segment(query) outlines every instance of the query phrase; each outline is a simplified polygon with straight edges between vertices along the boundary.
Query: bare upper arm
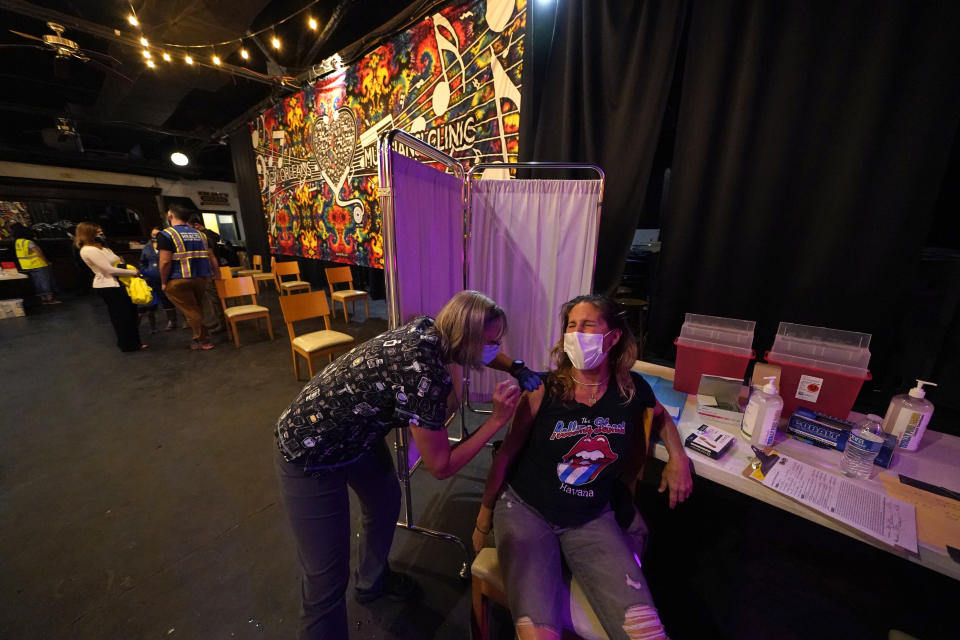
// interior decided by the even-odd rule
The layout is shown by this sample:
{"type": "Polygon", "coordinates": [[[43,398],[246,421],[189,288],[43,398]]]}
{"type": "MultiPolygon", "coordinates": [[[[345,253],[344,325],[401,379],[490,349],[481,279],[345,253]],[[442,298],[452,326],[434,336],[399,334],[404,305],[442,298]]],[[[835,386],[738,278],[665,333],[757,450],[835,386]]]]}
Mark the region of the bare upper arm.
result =
{"type": "Polygon", "coordinates": [[[535,418],[541,405],[545,389],[542,385],[537,389],[531,392],[524,392],[519,400],[514,417],[511,423],[502,445],[497,453],[498,457],[502,456],[511,461],[521,449],[526,442],[535,418]]]}

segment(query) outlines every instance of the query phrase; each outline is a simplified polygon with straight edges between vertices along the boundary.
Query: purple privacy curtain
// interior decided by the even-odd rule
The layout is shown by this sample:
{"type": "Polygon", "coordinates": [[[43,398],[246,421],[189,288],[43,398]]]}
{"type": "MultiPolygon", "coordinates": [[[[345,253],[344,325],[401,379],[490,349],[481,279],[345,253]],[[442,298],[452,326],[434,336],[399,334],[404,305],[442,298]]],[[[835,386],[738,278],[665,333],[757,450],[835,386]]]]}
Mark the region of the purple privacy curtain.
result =
{"type": "MultiPolygon", "coordinates": [[[[550,350],[561,334],[559,310],[563,303],[579,295],[591,292],[597,252],[597,235],[599,224],[598,202],[602,185],[599,180],[476,180],[472,186],[471,231],[469,286],[490,295],[506,311],[509,330],[503,341],[503,350],[511,356],[525,360],[532,369],[543,371],[548,368],[550,350]]],[[[486,370],[471,373],[471,400],[488,401],[497,382],[505,379],[503,373],[486,370]]]]}
{"type": "Polygon", "coordinates": [[[391,157],[392,162],[396,235],[396,254],[398,270],[398,290],[402,323],[414,315],[423,314],[435,316],[451,296],[463,288],[462,262],[463,242],[462,183],[455,177],[393,151],[391,157]]]}

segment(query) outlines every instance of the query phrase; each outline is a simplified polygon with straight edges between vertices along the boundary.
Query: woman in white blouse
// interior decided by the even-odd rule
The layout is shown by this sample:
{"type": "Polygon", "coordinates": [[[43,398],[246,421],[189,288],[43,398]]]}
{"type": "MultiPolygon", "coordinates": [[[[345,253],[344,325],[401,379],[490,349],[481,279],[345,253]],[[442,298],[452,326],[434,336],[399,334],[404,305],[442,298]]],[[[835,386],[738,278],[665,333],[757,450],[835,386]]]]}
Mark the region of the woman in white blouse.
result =
{"type": "Polygon", "coordinates": [[[139,322],[137,309],[129,297],[124,286],[117,280],[117,276],[126,276],[133,275],[137,272],[115,266],[123,260],[96,239],[99,226],[86,222],[81,222],[76,226],[75,243],[79,250],[80,257],[94,273],[92,287],[104,298],[117,339],[117,344],[121,351],[136,351],[148,347],[140,341],[138,326],[139,322]]]}

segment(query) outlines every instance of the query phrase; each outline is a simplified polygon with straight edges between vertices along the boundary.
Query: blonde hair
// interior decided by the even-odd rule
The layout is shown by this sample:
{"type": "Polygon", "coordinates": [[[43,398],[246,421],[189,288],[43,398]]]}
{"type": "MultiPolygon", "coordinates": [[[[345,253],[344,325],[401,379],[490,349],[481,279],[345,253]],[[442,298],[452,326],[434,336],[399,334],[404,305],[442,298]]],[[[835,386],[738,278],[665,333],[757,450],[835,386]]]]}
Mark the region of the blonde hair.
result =
{"type": "Polygon", "coordinates": [[[505,312],[490,298],[481,292],[473,290],[464,290],[454,295],[444,306],[436,317],[436,326],[441,335],[441,354],[444,361],[451,361],[466,367],[478,368],[482,366],[481,358],[484,345],[483,333],[492,322],[499,322],[500,328],[498,339],[506,333],[507,326],[505,312]]]}
{"type": "Polygon", "coordinates": [[[81,248],[84,246],[95,246],[99,247],[99,243],[96,239],[98,225],[87,222],[80,222],[77,226],[75,232],[75,238],[74,243],[77,248],[81,248]]]}
{"type": "Polygon", "coordinates": [[[630,371],[636,360],[638,351],[636,341],[626,320],[626,316],[616,302],[604,296],[592,295],[584,295],[573,299],[562,306],[560,314],[561,320],[561,336],[551,351],[551,360],[556,368],[549,373],[546,386],[561,400],[567,402],[573,401],[575,388],[572,376],[573,365],[564,349],[564,337],[570,313],[575,306],[582,303],[590,304],[599,311],[609,330],[618,330],[622,333],[617,343],[610,349],[606,361],[610,376],[615,379],[624,404],[629,404],[635,394],[635,390],[630,371]]]}

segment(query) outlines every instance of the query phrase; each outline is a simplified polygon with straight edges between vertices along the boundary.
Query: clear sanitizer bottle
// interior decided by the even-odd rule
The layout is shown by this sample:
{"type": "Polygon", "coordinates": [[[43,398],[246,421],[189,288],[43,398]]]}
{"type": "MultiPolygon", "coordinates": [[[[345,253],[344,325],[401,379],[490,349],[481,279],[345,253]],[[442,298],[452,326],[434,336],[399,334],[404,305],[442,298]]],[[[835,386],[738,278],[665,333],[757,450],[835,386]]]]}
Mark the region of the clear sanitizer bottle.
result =
{"type": "Polygon", "coordinates": [[[843,473],[851,477],[863,479],[870,479],[873,467],[873,462],[880,450],[884,441],[880,417],[870,413],[851,430],[840,463],[840,468],[843,473]]]}
{"type": "Polygon", "coordinates": [[[751,444],[758,447],[765,447],[773,443],[778,426],[783,406],[783,400],[778,394],[775,383],[776,377],[766,377],[767,382],[762,389],[754,389],[745,410],[741,430],[743,434],[749,437],[751,444]]]}
{"type": "Polygon", "coordinates": [[[883,431],[896,436],[898,448],[902,450],[915,451],[925,431],[934,410],[934,406],[929,400],[925,399],[924,385],[937,386],[937,384],[917,379],[917,386],[911,389],[908,393],[895,396],[890,403],[883,422],[883,431]]]}

